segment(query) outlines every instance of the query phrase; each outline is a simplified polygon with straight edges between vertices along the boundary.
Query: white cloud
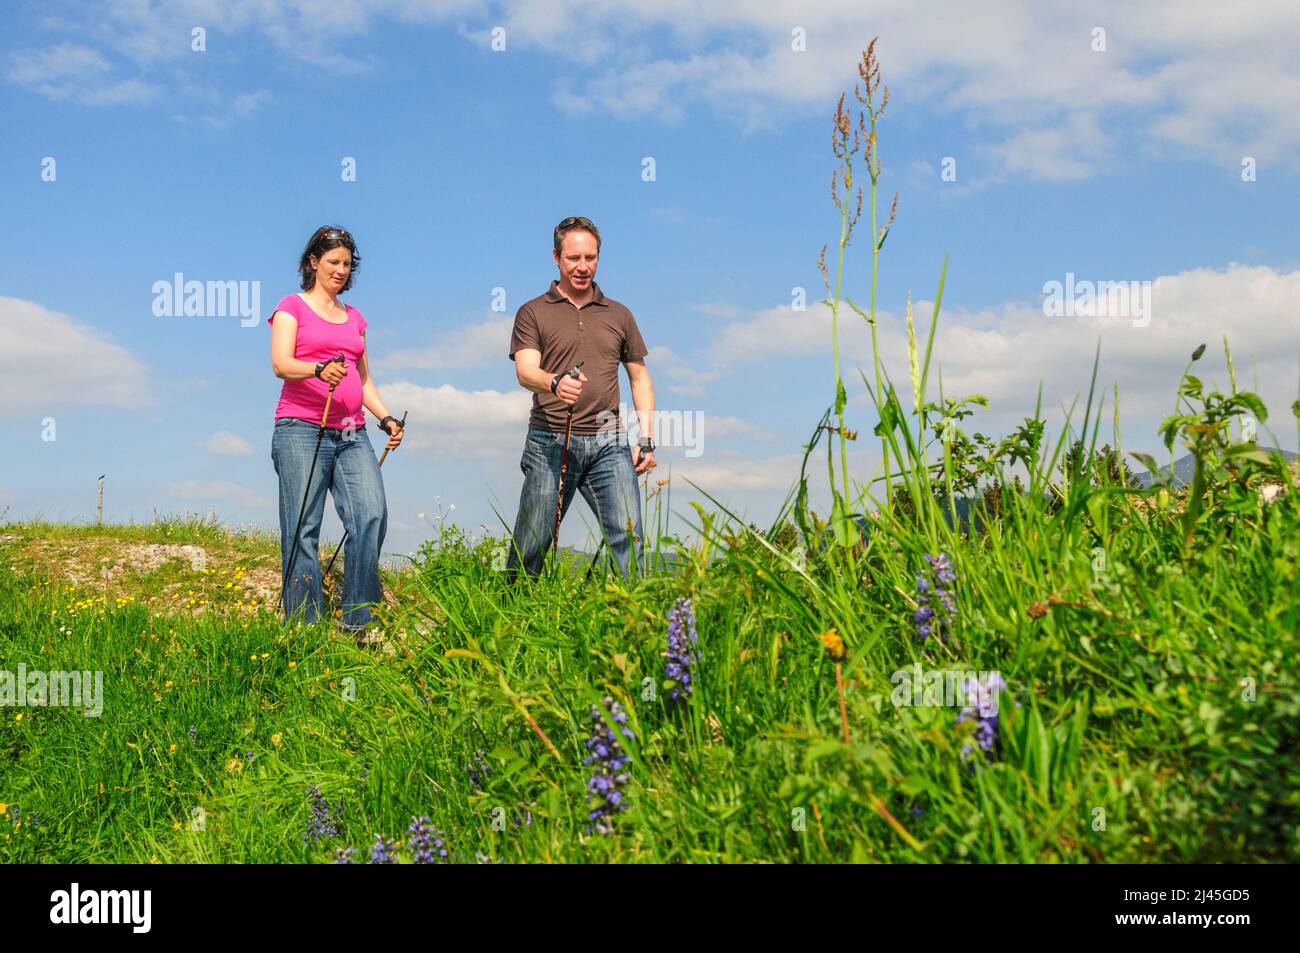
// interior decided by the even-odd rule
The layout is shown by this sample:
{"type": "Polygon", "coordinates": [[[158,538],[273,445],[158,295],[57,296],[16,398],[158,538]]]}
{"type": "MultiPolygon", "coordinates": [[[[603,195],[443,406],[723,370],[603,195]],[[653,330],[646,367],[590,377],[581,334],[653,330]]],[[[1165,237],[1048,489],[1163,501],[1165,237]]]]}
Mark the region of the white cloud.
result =
{"type": "Polygon", "coordinates": [[[161,95],[161,87],[138,78],[118,79],[113,77],[113,68],[108,59],[96,50],[75,43],[61,43],[38,49],[16,51],[12,54],[6,78],[13,83],[54,101],[70,99],[89,105],[114,105],[147,103],[161,95]]]}
{"type": "Polygon", "coordinates": [[[218,503],[228,503],[241,507],[264,509],[273,508],[276,504],[274,498],[269,495],[236,483],[225,481],[209,481],[188,480],[169,483],[164,488],[165,493],[179,500],[196,503],[207,506],[213,506],[218,503]]]}
{"type": "Polygon", "coordinates": [[[732,416],[717,416],[705,414],[703,418],[704,433],[707,439],[723,437],[744,437],[752,440],[771,441],[776,439],[776,435],[770,431],[755,423],[732,416]]]}
{"type": "Polygon", "coordinates": [[[1176,16],[1163,4],[1134,5],[1108,0],[1076,8],[1007,0],[981,5],[977,13],[961,0],[928,4],[924,11],[902,1],[865,5],[849,0],[831,0],[811,6],[795,0],[754,0],[706,6],[687,0],[613,0],[599,5],[571,5],[556,11],[544,30],[533,32],[530,16],[512,21],[523,40],[564,56],[565,38],[580,25],[583,35],[666,25],[675,41],[673,54],[635,60],[620,46],[619,62],[579,83],[562,76],[553,95],[558,106],[575,111],[607,110],[621,117],[648,116],[675,123],[698,102],[750,128],[777,123],[788,105],[830,108],[839,92],[856,79],[853,68],[867,39],[878,34],[883,77],[897,102],[926,100],[939,111],[963,111],[990,148],[990,158],[1015,158],[997,177],[1019,171],[1057,181],[1088,176],[1102,169],[1110,154],[1109,120],[1134,119],[1140,139],[1155,148],[1195,145],[1199,154],[1223,161],[1250,153],[1290,161],[1300,138],[1300,62],[1293,56],[1292,39],[1300,29],[1300,6],[1282,1],[1257,5],[1247,17],[1209,0],[1179,3],[1176,16]],[[1101,24],[1108,31],[1106,52],[1092,51],[1092,29],[1101,24]],[[807,52],[791,50],[791,28],[806,30],[807,52]]]}
{"type": "MultiPolygon", "coordinates": [[[[1043,385],[1044,412],[1051,414],[1078,396],[1077,422],[1086,397],[1095,349],[1100,341],[1099,387],[1109,396],[1116,382],[1120,390],[1121,420],[1157,420],[1171,411],[1179,377],[1191,351],[1202,342],[1210,346],[1197,374],[1223,391],[1230,387],[1222,357],[1222,336],[1228,335],[1240,388],[1259,392],[1270,409],[1280,441],[1290,442],[1289,406],[1296,393],[1300,326],[1293,302],[1300,299],[1300,270],[1281,272],[1269,267],[1233,264],[1221,269],[1201,268],[1152,280],[1150,326],[1136,327],[1132,316],[1046,317],[1040,302],[1012,302],[977,311],[946,305],[941,313],[929,383],[929,399],[937,399],[940,376],[947,397],[979,393],[989,398],[994,421],[1010,425],[1032,412],[1038,388],[1043,385]]],[[[831,345],[829,308],[819,303],[800,313],[780,305],[719,326],[696,354],[682,357],[663,349],[679,366],[697,366],[714,379],[752,370],[764,362],[795,355],[826,358],[829,380],[831,345]]],[[[872,355],[867,324],[851,312],[841,315],[841,366],[846,385],[858,406],[869,405],[856,368],[871,373],[872,355]]],[[[910,394],[905,326],[899,315],[878,310],[882,362],[899,390],[910,394]]],[[[923,343],[933,302],[914,302],[918,337],[923,343]]],[[[1078,275],[1076,281],[1141,280],[1141,275],[1078,275]]],[[[1064,274],[1043,279],[1065,281],[1064,274]]]]}
{"type": "Polygon", "coordinates": [[[249,118],[272,101],[273,97],[271,91],[263,89],[252,93],[239,94],[229,99],[213,91],[208,91],[206,98],[213,102],[210,111],[195,118],[185,114],[178,114],[173,117],[177,122],[188,124],[195,123],[217,131],[225,130],[235,123],[249,118]]]}
{"type": "Polygon", "coordinates": [[[467,325],[442,333],[429,345],[404,348],[381,354],[376,363],[376,369],[395,367],[430,369],[460,369],[494,363],[503,364],[507,361],[514,317],[490,318],[474,325],[467,325]]]}
{"type": "Polygon", "coordinates": [[[959,113],[974,134],[954,142],[951,154],[982,154],[989,163],[962,187],[1018,174],[1058,181],[1092,176],[1112,159],[1114,123],[1128,123],[1124,138],[1156,152],[1195,149],[1196,154],[1222,164],[1250,153],[1262,162],[1295,162],[1300,139],[1300,59],[1294,55],[1294,38],[1300,31],[1300,7],[1289,0],[1260,0],[1245,14],[1216,0],[1184,0],[1175,6],[1098,0],[1087,7],[993,0],[974,10],[963,0],[937,0],[922,9],[901,0],[864,5],[856,0],[735,0],[726,4],[701,4],[694,0],[577,0],[562,5],[538,0],[510,0],[493,6],[479,0],[344,0],[321,7],[287,0],[182,0],[167,4],[118,0],[95,7],[102,50],[86,47],[82,7],[57,3],[41,17],[46,29],[78,31],[78,42],[12,53],[9,79],[44,95],[102,102],[142,101],[159,91],[148,71],[190,58],[189,29],[199,23],[224,39],[252,33],[288,60],[355,72],[373,70],[383,59],[364,47],[379,22],[454,27],[468,41],[486,50],[490,28],[504,25],[510,50],[540,50],[575,64],[573,73],[557,77],[552,98],[563,109],[580,113],[600,110],[628,120],[648,116],[675,123],[701,106],[748,129],[775,125],[792,111],[829,110],[840,92],[856,79],[854,67],[867,40],[877,34],[883,75],[899,108],[927,103],[939,112],[959,113]],[[123,78],[104,50],[133,62],[143,75],[123,78]],[[1106,51],[1094,52],[1092,30],[1106,29],[1106,51]],[[806,52],[793,50],[791,30],[806,32],[806,52]]]}
{"type": "Polygon", "coordinates": [[[427,387],[404,381],[381,384],[381,391],[388,406],[410,412],[404,446],[431,451],[439,456],[507,457],[521,453],[531,406],[531,394],[522,390],[503,392],[493,390],[465,391],[450,385],[427,387]]]}
{"type": "Polygon", "coordinates": [[[739,493],[786,491],[797,481],[801,455],[783,454],[760,460],[738,458],[726,461],[710,462],[688,460],[672,465],[672,479],[682,481],[682,492],[689,492],[688,480],[693,482],[706,492],[717,497],[739,493]]]}
{"type": "Polygon", "coordinates": [[[218,431],[204,443],[204,447],[210,452],[221,455],[242,456],[250,456],[254,450],[253,445],[245,439],[227,431],[218,431]]]}
{"type": "Polygon", "coordinates": [[[129,351],[112,341],[107,335],[68,316],[26,300],[0,296],[0,336],[9,343],[9,368],[0,378],[0,403],[10,409],[43,411],[66,405],[86,405],[137,406],[149,402],[146,367],[129,351]]]}
{"type": "Polygon", "coordinates": [[[1094,116],[1078,113],[1068,117],[1061,123],[1052,127],[1029,129],[1015,133],[1002,142],[978,150],[999,166],[1000,172],[995,178],[1025,172],[1029,177],[1046,181],[1071,181],[1089,178],[1111,151],[1111,143],[1094,116]]]}

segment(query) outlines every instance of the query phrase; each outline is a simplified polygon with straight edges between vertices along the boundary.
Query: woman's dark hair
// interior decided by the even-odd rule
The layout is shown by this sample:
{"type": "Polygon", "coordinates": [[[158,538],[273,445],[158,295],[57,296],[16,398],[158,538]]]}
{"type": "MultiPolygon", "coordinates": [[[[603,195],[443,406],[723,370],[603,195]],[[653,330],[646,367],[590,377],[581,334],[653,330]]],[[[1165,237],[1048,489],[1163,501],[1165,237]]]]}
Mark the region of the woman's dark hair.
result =
{"type": "Polygon", "coordinates": [[[338,226],[323,226],[316,231],[308,242],[300,259],[299,267],[302,291],[310,291],[315,285],[315,270],[311,263],[311,258],[321,258],[329,251],[339,247],[345,247],[350,251],[352,258],[351,271],[340,292],[345,292],[350,289],[361,263],[354,239],[346,230],[338,226]]]}

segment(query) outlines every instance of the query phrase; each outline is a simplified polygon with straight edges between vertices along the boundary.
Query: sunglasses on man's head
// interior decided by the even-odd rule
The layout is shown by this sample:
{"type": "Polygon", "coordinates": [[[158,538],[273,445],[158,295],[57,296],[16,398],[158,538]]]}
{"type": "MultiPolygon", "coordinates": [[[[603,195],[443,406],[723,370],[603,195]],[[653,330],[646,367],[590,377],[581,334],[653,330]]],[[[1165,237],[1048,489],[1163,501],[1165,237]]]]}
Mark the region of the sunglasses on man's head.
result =
{"type": "Polygon", "coordinates": [[[571,216],[563,220],[557,227],[562,230],[576,225],[580,225],[591,228],[592,224],[588,218],[571,216]]]}

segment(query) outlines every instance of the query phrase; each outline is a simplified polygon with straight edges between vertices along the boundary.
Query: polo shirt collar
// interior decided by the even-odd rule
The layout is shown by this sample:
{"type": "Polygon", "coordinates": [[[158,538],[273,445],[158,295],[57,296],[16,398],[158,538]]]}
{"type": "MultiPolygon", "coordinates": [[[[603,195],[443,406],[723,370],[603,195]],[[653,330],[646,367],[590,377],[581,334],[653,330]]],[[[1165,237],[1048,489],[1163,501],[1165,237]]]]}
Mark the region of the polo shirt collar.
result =
{"type": "MultiPolygon", "coordinates": [[[[551,303],[555,303],[569,300],[558,289],[558,279],[552,279],[549,290],[544,296],[544,300],[551,303]]],[[[596,305],[609,306],[598,283],[593,280],[593,299],[589,304],[596,305]]]]}

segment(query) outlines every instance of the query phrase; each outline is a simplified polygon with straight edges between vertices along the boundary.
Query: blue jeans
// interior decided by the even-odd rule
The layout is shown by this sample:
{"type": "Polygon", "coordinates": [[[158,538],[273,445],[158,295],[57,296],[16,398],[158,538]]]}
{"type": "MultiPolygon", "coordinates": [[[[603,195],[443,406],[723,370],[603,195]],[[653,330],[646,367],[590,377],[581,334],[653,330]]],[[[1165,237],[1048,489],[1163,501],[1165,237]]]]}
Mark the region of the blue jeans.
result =
{"type": "Polygon", "coordinates": [[[308,624],[316,623],[323,611],[321,571],[317,551],[327,489],[331,492],[337,512],[347,533],[342,600],[344,626],[361,630],[372,618],[368,604],[381,602],[379,558],[387,524],[386,500],[380,472],[366,428],[359,428],[349,437],[345,431],[325,427],[301,526],[296,528],[320,428],[318,423],[285,417],[275,422],[271,457],[279,478],[279,518],[282,547],[282,581],[287,575],[292,555],[294,578],[285,586],[284,606],[286,619],[301,609],[308,624]],[[295,529],[297,537],[297,554],[293,557],[295,529]]]}
{"type": "MultiPolygon", "coordinates": [[[[642,525],[639,489],[625,432],[616,434],[571,435],[565,482],[562,514],[566,513],[576,493],[580,492],[595,515],[620,574],[626,578],[633,566],[639,569],[642,556],[642,525]]],[[[532,578],[539,575],[553,536],[564,433],[529,429],[520,465],[525,477],[511,549],[507,561],[508,578],[515,579],[520,564],[532,578]]]]}

